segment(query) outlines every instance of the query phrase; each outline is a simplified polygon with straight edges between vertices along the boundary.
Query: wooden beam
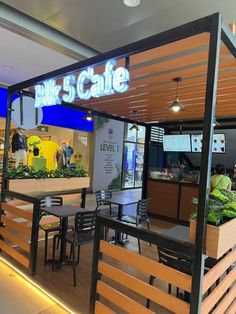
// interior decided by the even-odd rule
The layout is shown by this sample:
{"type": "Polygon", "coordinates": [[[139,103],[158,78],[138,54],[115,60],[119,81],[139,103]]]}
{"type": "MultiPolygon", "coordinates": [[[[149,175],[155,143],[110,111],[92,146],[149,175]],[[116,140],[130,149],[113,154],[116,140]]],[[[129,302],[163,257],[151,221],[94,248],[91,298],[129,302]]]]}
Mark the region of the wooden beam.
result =
{"type": "Polygon", "coordinates": [[[1,207],[3,210],[8,212],[18,217],[20,217],[30,221],[32,221],[32,217],[33,217],[32,211],[30,211],[24,210],[14,206],[10,205],[6,203],[1,203],[1,207]]]}
{"type": "Polygon", "coordinates": [[[169,310],[176,313],[183,314],[188,314],[190,310],[190,305],[186,302],[183,301],[165,292],[160,289],[153,286],[139,279],[104,262],[99,262],[98,268],[98,272],[116,282],[137,293],[147,299],[149,299],[169,310]]]}
{"type": "Polygon", "coordinates": [[[29,268],[29,259],[24,256],[15,250],[11,247],[7,245],[4,241],[0,241],[0,249],[1,249],[6,253],[12,257],[14,259],[23,265],[24,267],[29,268]]]}
{"type": "Polygon", "coordinates": [[[6,229],[13,230],[17,231],[23,235],[29,238],[31,237],[31,228],[28,228],[19,223],[16,222],[10,219],[3,215],[1,216],[1,220],[5,225],[6,223],[6,229]]]}
{"type": "Polygon", "coordinates": [[[19,237],[19,235],[17,235],[17,236],[10,232],[5,228],[0,228],[0,233],[4,238],[4,239],[9,241],[19,246],[27,252],[29,253],[30,251],[30,244],[19,237]]]}
{"type": "Polygon", "coordinates": [[[100,242],[100,251],[104,254],[113,258],[123,263],[131,266],[141,271],[158,278],[168,283],[170,283],[186,291],[191,292],[191,276],[159,263],[149,259],[145,257],[109,243],[102,240],[100,242]]]}

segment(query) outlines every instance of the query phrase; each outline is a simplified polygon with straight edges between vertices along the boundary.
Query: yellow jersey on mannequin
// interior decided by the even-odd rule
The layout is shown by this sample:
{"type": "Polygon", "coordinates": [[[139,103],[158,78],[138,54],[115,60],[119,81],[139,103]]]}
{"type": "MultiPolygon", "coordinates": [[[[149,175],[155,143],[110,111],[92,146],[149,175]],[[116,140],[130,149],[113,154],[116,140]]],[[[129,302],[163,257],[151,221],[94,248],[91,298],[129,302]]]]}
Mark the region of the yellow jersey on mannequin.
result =
{"type": "Polygon", "coordinates": [[[41,145],[40,154],[42,156],[45,158],[46,158],[46,168],[49,170],[54,170],[57,168],[56,155],[57,151],[59,151],[60,147],[56,142],[49,140],[43,140],[41,145]]]}

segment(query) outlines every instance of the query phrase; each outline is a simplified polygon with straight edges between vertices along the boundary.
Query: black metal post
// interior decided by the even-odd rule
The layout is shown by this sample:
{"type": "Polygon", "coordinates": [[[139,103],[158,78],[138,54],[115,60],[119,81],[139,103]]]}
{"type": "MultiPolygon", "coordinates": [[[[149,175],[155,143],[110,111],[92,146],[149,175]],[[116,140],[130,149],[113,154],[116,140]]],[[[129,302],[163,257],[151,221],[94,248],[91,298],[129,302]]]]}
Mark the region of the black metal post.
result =
{"type": "Polygon", "coordinates": [[[90,300],[90,305],[89,312],[90,314],[94,314],[95,312],[95,304],[97,296],[96,289],[97,285],[97,281],[99,277],[98,272],[98,263],[100,255],[99,250],[100,252],[100,241],[102,232],[102,228],[104,228],[101,223],[100,220],[100,216],[97,216],[96,223],[94,239],[93,256],[92,270],[91,281],[90,300]]]}
{"type": "Polygon", "coordinates": [[[86,188],[82,188],[81,197],[81,208],[85,208],[86,202],[86,188]]]}
{"type": "Polygon", "coordinates": [[[206,88],[205,107],[203,130],[203,142],[201,160],[200,175],[199,198],[198,213],[196,229],[196,236],[195,245],[196,249],[194,262],[192,286],[191,307],[190,314],[196,314],[200,313],[202,297],[202,281],[204,273],[205,234],[206,232],[206,218],[208,210],[208,196],[210,184],[210,176],[212,157],[213,122],[215,117],[216,97],[218,74],[220,50],[221,38],[221,26],[222,20],[221,16],[218,12],[217,14],[212,15],[210,30],[210,39],[208,57],[207,82],[206,88]]]}
{"type": "Polygon", "coordinates": [[[31,232],[31,236],[30,255],[30,261],[29,272],[32,276],[36,274],[37,257],[38,245],[39,224],[40,216],[40,200],[38,200],[34,202],[33,207],[33,215],[31,232]]]}
{"type": "Polygon", "coordinates": [[[7,176],[8,160],[9,143],[10,135],[11,116],[12,108],[12,94],[8,89],[8,96],[7,115],[5,127],[5,136],[4,147],[3,164],[2,175],[1,194],[1,202],[5,201],[5,193],[7,176]]]}
{"type": "Polygon", "coordinates": [[[148,178],[149,160],[150,140],[151,136],[151,126],[147,125],[149,126],[146,126],[145,140],[144,151],[144,157],[143,170],[142,187],[142,198],[146,198],[147,196],[147,188],[148,178]]]}

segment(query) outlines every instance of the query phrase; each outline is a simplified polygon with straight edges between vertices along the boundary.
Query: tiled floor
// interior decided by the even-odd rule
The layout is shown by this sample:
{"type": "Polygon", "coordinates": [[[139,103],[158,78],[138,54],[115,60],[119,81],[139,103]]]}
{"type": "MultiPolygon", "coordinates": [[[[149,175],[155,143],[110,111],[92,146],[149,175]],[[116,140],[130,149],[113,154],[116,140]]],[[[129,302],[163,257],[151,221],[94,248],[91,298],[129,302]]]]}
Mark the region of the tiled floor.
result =
{"type": "Polygon", "coordinates": [[[64,310],[53,301],[43,294],[34,288],[31,284],[26,281],[12,269],[1,261],[0,262],[0,313],[3,314],[61,314],[69,313],[64,310]]]}

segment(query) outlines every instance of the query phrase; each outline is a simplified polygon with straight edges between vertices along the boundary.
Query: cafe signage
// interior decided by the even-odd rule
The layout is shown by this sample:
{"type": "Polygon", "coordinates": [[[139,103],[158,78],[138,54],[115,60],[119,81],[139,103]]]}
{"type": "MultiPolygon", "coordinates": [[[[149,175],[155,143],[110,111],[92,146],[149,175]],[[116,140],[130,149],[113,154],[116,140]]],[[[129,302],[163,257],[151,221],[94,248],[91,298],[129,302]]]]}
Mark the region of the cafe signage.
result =
{"type": "Polygon", "coordinates": [[[63,85],[57,84],[56,80],[52,79],[45,81],[41,84],[35,85],[35,107],[37,108],[45,106],[51,106],[61,104],[62,101],[69,103],[73,103],[76,98],[87,100],[93,97],[97,98],[103,96],[111,95],[117,92],[122,93],[126,91],[129,87],[128,83],[130,79],[130,75],[128,69],[124,67],[119,67],[115,68],[116,64],[116,60],[109,60],[105,65],[105,70],[102,74],[95,73],[95,70],[92,66],[80,72],[77,78],[75,75],[68,75],[63,78],[63,85]]]}

